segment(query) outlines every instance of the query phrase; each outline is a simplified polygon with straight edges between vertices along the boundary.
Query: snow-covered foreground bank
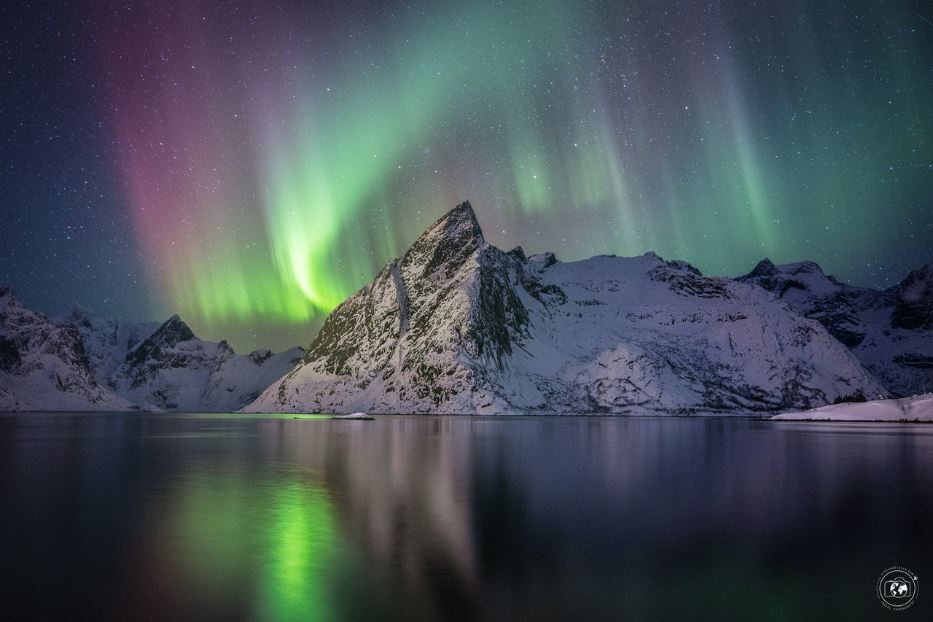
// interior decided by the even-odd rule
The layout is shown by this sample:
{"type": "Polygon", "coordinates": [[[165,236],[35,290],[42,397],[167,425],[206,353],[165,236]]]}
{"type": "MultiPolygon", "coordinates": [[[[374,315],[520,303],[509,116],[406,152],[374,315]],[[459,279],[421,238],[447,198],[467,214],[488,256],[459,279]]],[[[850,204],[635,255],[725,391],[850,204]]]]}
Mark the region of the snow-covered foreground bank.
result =
{"type": "Polygon", "coordinates": [[[806,411],[776,415],[773,419],[782,420],[825,420],[848,421],[933,421],[933,394],[926,394],[900,399],[878,400],[859,403],[849,403],[826,406],[806,411]]]}

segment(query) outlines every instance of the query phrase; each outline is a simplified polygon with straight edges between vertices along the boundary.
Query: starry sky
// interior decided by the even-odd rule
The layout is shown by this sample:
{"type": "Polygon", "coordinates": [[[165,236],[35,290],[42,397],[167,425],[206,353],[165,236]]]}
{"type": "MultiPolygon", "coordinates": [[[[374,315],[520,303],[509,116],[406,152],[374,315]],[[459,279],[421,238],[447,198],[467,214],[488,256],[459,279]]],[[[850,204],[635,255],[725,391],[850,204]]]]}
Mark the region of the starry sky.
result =
{"type": "Polygon", "coordinates": [[[0,5],[0,280],[30,306],[51,313],[75,303],[126,320],[161,319],[179,312],[201,338],[227,338],[237,350],[305,345],[328,312],[402,251],[436,218],[463,199],[471,200],[489,241],[505,249],[520,244],[530,253],[550,250],[566,261],[604,253],[635,255],[649,251],[691,262],[706,274],[733,276],[747,272],[765,255],[778,263],[812,258],[841,280],[886,287],[933,258],[933,9],[924,2],[674,1],[328,2],[96,2],[25,2],[0,5]]]}

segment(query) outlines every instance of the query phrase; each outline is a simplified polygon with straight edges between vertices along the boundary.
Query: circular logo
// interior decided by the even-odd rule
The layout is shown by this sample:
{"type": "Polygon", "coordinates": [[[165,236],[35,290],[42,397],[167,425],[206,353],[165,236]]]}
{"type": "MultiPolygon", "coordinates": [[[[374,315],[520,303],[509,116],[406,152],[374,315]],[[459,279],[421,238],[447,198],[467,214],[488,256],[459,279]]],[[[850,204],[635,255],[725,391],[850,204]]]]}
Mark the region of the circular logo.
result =
{"type": "Polygon", "coordinates": [[[918,577],[911,571],[901,566],[894,566],[883,571],[879,577],[876,587],[877,594],[883,605],[889,609],[897,611],[907,609],[915,602],[919,589],[918,577]]]}

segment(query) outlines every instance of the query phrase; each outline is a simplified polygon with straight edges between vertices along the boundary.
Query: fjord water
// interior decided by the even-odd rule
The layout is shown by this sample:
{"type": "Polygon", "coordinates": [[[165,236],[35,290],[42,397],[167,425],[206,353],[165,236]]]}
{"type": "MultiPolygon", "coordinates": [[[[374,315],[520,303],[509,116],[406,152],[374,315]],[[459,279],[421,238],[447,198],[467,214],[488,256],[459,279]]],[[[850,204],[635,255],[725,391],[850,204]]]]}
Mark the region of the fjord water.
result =
{"type": "Polygon", "coordinates": [[[442,620],[474,619],[663,620],[930,619],[933,603],[923,590],[933,567],[933,425],[790,423],[718,418],[486,418],[395,416],[363,421],[229,415],[18,414],[0,416],[0,483],[4,609],[22,619],[178,620],[442,620]],[[915,606],[900,614],[884,610],[875,593],[876,577],[892,564],[909,567],[920,577],[921,591],[915,606]]]}

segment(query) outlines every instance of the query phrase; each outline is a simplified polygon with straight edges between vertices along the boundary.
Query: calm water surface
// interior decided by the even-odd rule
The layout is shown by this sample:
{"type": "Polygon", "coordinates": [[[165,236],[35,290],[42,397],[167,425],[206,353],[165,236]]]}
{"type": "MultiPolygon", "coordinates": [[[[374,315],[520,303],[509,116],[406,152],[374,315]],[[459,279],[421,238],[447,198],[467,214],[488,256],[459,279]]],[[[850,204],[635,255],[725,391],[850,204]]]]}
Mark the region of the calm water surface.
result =
{"type": "Polygon", "coordinates": [[[868,424],[774,423],[742,419],[382,417],[369,422],[224,415],[21,414],[0,416],[0,563],[3,619],[198,620],[832,620],[933,619],[933,426],[868,424]],[[908,566],[921,578],[917,604],[904,613],[884,610],[874,592],[879,572],[892,565],[908,566]]]}

